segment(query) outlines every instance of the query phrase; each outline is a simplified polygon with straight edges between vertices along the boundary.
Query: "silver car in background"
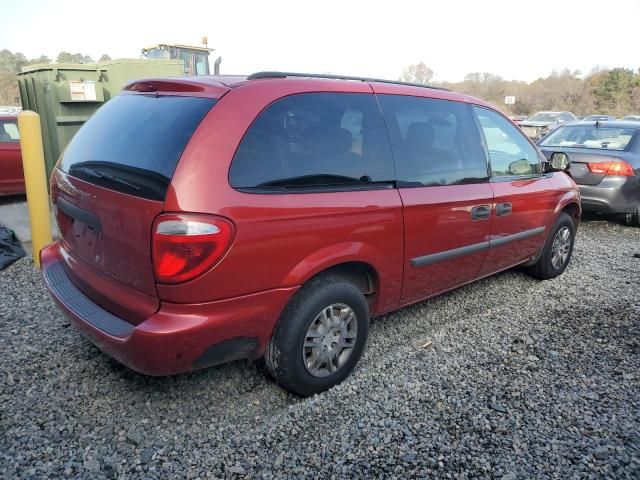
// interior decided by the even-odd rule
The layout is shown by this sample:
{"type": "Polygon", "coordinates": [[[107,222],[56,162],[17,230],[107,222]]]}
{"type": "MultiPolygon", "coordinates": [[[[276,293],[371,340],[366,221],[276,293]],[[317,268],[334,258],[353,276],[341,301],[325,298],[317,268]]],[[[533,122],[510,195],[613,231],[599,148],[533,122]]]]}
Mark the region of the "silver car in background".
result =
{"type": "Polygon", "coordinates": [[[571,163],[569,172],[580,188],[583,211],[619,215],[626,224],[640,226],[640,122],[626,121],[606,121],[602,122],[578,122],[559,127],[539,141],[538,145],[548,160],[553,152],[562,152],[567,154],[571,163]]]}
{"type": "Polygon", "coordinates": [[[526,120],[519,123],[520,127],[529,138],[535,141],[541,138],[551,131],[560,126],[568,123],[578,121],[574,113],[567,112],[541,111],[530,117],[526,120]]]}

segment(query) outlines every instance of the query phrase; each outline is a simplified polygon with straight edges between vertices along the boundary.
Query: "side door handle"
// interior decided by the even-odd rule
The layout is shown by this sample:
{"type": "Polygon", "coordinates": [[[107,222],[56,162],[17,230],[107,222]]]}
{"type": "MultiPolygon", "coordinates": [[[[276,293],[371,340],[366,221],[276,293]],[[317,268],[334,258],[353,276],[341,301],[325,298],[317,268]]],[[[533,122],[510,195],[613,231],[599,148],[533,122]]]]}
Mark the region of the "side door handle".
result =
{"type": "Polygon", "coordinates": [[[491,209],[490,205],[479,205],[471,209],[471,216],[472,220],[481,220],[488,219],[491,213],[491,209]]]}
{"type": "Polygon", "coordinates": [[[496,205],[496,215],[499,216],[507,215],[511,213],[512,213],[512,204],[507,202],[508,203],[501,203],[496,205]]]}

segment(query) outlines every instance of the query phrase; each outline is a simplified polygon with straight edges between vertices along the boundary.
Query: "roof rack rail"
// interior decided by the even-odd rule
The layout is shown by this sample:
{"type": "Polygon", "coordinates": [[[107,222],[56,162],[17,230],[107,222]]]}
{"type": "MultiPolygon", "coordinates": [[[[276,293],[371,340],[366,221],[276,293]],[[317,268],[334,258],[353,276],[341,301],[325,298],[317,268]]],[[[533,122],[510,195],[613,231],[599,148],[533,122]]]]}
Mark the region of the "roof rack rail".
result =
{"type": "Polygon", "coordinates": [[[447,88],[429,85],[398,81],[383,79],[365,77],[349,76],[329,74],[315,74],[290,72],[268,71],[262,71],[251,74],[246,78],[248,80],[295,77],[327,79],[348,80],[367,82],[373,82],[390,84],[405,85],[439,90],[450,91],[447,88]]]}

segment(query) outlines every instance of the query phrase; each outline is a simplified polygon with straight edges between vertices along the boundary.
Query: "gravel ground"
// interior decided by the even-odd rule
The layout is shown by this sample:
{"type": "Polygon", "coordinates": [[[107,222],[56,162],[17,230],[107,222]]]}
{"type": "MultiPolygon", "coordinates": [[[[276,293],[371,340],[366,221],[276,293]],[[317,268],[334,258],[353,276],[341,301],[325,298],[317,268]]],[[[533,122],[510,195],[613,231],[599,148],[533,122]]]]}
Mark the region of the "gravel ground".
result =
{"type": "Polygon", "coordinates": [[[375,320],[366,353],[352,376],[344,384],[314,398],[300,399],[284,392],[267,377],[261,362],[244,361],[172,378],[147,378],[130,371],[101,353],[72,328],[47,295],[38,273],[25,258],[0,273],[0,346],[0,478],[286,478],[421,477],[510,479],[591,477],[640,478],[640,257],[640,230],[595,220],[582,223],[572,263],[561,278],[539,283],[516,270],[508,272],[375,320]]]}

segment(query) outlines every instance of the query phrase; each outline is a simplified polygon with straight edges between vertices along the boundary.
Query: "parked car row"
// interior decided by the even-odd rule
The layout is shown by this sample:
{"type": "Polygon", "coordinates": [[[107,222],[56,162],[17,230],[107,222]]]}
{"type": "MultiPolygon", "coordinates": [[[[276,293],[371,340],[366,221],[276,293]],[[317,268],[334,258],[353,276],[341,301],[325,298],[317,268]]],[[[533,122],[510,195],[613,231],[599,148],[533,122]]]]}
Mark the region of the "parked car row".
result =
{"type": "MultiPolygon", "coordinates": [[[[551,131],[560,126],[571,122],[580,121],[594,122],[597,121],[612,121],[616,120],[616,116],[601,114],[595,114],[584,116],[576,116],[570,112],[541,111],[530,117],[519,115],[515,115],[510,117],[515,124],[521,127],[524,132],[535,142],[551,131]]],[[[622,120],[629,121],[640,121],[640,115],[629,115],[622,118],[622,120]]]]}

